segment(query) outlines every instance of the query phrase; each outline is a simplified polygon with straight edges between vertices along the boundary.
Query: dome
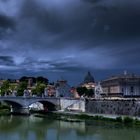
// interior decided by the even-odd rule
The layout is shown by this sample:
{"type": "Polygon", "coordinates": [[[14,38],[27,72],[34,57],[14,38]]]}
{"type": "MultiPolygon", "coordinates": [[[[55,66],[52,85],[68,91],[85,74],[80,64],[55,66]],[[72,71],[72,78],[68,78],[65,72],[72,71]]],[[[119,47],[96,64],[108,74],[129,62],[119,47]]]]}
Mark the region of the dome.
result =
{"type": "Polygon", "coordinates": [[[84,79],[84,83],[94,83],[95,81],[94,82],[94,77],[92,76],[90,72],[88,72],[84,79]]]}

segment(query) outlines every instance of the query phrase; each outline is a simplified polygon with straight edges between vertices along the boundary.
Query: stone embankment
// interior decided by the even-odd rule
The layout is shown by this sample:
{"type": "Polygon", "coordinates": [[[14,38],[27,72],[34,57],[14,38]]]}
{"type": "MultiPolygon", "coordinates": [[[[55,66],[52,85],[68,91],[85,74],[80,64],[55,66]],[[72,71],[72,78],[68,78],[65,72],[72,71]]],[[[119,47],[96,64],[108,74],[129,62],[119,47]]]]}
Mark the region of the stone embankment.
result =
{"type": "Polygon", "coordinates": [[[118,116],[121,115],[133,116],[140,117],[140,99],[130,99],[122,98],[124,99],[120,98],[122,99],[102,99],[98,100],[92,99],[87,99],[85,103],[85,109],[87,113],[96,114],[101,114],[99,115],[103,114],[118,115],[118,116]]]}

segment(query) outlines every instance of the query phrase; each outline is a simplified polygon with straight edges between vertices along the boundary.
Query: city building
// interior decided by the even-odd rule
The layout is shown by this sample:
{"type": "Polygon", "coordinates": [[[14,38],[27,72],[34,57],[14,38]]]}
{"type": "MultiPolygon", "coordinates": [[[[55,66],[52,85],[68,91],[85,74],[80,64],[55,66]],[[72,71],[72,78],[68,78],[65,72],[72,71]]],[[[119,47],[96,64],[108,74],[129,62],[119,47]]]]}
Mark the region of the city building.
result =
{"type": "Polygon", "coordinates": [[[45,96],[47,96],[52,97],[56,95],[56,90],[55,85],[47,85],[47,88],[44,89],[46,89],[45,92],[45,96]]]}
{"type": "Polygon", "coordinates": [[[96,84],[94,78],[89,71],[88,72],[84,78],[83,82],[79,85],[78,84],[77,91],[78,95],[81,97],[89,97],[93,98],[95,95],[95,88],[96,84]]]}
{"type": "Polygon", "coordinates": [[[68,84],[67,81],[62,79],[63,80],[58,80],[56,86],[56,97],[72,97],[71,88],[68,84]]]}
{"type": "Polygon", "coordinates": [[[101,84],[103,92],[104,97],[105,96],[116,97],[140,97],[140,76],[139,76],[132,74],[127,74],[127,72],[124,72],[124,74],[115,76],[113,76],[107,79],[102,81],[101,84]]]}
{"type": "Polygon", "coordinates": [[[73,95],[74,98],[80,98],[79,94],[78,93],[76,88],[74,87],[72,87],[70,91],[73,95]]]}
{"type": "Polygon", "coordinates": [[[33,79],[31,78],[26,79],[28,80],[28,82],[27,87],[30,88],[34,86],[33,79]]]}

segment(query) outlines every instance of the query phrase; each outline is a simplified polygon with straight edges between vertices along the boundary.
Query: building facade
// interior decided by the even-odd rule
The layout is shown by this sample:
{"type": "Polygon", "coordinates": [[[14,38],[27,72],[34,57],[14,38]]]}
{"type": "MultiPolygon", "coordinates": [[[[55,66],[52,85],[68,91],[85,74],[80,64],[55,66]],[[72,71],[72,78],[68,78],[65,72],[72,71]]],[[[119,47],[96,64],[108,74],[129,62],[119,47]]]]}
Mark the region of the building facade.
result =
{"type": "Polygon", "coordinates": [[[56,97],[72,97],[71,88],[68,84],[66,80],[58,80],[56,86],[56,97]]]}
{"type": "Polygon", "coordinates": [[[104,96],[111,96],[115,97],[113,96],[126,97],[140,97],[140,76],[137,76],[133,74],[128,74],[124,73],[123,75],[114,76],[107,79],[101,82],[101,84],[104,96]]]}
{"type": "Polygon", "coordinates": [[[56,94],[56,90],[55,85],[47,85],[47,89],[46,87],[44,93],[45,96],[54,97],[56,94]]]}

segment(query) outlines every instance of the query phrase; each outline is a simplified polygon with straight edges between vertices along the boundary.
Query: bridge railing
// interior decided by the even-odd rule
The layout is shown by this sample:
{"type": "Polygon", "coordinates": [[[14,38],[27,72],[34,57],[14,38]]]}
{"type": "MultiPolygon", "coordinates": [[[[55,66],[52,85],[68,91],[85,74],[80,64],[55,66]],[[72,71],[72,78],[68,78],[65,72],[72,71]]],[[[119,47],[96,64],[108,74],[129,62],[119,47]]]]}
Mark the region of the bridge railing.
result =
{"type": "Polygon", "coordinates": [[[5,96],[0,96],[0,99],[60,99],[73,100],[85,100],[80,98],[81,99],[79,99],[71,97],[53,97],[47,96],[43,97],[39,96],[41,97],[37,96],[14,96],[9,95],[5,96]]]}

